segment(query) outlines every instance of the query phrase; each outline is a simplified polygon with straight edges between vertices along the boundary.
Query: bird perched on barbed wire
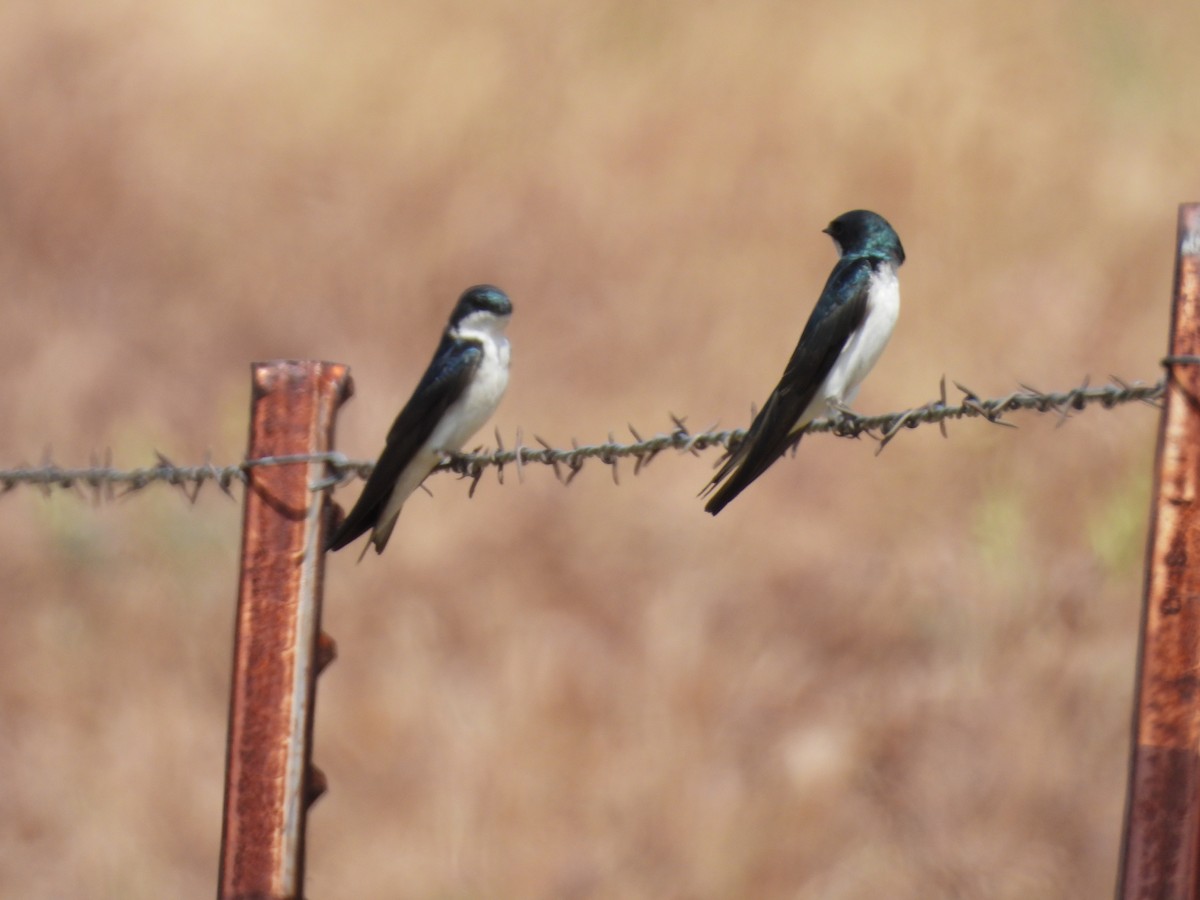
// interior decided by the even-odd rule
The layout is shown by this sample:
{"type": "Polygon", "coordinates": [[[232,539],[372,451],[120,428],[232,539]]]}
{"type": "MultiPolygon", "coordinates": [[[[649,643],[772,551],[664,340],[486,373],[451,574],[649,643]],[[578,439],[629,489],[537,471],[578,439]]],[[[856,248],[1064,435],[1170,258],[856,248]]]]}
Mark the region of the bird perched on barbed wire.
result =
{"type": "Polygon", "coordinates": [[[840,215],[824,230],[833,240],[840,255],[777,386],[754,419],[744,439],[736,445],[701,495],[713,492],[704,509],[714,516],[799,440],[808,424],[816,417],[840,415],[853,400],[863,379],[876,363],[892,333],[899,311],[900,300],[897,270],[906,257],[897,233],[883,217],[868,210],[855,210],[840,215]]]}
{"type": "Polygon", "coordinates": [[[486,284],[468,288],[459,298],[433,358],[412,395],[392,425],[383,450],[354,507],[328,539],[327,550],[339,550],[370,529],[372,534],[364,550],[373,544],[377,553],[383,552],[406,499],[439,463],[441,451],[456,451],[492,416],[507,387],[511,347],[503,332],[512,314],[512,302],[501,289],[486,284]]]}

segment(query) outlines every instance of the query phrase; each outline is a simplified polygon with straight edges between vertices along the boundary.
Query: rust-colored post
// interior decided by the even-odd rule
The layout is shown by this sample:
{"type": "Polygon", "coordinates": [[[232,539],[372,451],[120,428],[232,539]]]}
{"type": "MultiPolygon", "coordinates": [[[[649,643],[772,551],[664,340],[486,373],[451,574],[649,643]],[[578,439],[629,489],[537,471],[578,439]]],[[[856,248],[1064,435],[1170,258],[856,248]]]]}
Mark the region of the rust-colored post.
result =
{"type": "MultiPolygon", "coordinates": [[[[1118,897],[1122,900],[1194,900],[1198,897],[1200,865],[1200,366],[1182,361],[1168,365],[1169,374],[1158,440],[1153,506],[1148,547],[1134,730],[1118,897]]],[[[1200,356],[1200,203],[1180,206],[1170,353],[1174,357],[1200,356]]]]}
{"type": "MultiPolygon", "coordinates": [[[[303,896],[304,850],[307,809],[324,788],[324,777],[310,763],[316,674],[333,658],[333,643],[320,630],[328,492],[314,493],[310,486],[325,477],[325,464],[303,462],[250,468],[245,498],[241,572],[236,620],[218,898],[226,900],[298,900],[303,896]]],[[[251,422],[248,460],[331,451],[337,409],[352,389],[346,366],[320,362],[273,361],[252,366],[251,422]]]]}

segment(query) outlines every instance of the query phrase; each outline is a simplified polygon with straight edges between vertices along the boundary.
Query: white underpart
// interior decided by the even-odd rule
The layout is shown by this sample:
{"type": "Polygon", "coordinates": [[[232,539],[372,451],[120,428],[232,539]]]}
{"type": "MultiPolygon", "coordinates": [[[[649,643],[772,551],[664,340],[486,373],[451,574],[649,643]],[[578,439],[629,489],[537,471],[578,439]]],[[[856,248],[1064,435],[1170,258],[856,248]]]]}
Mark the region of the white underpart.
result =
{"type": "Polygon", "coordinates": [[[888,263],[880,266],[872,273],[869,287],[867,311],[862,325],[850,338],[806,410],[790,431],[795,432],[816,418],[839,415],[836,406],[847,406],[852,403],[862,382],[877,362],[890,338],[897,320],[900,306],[900,294],[896,267],[888,263]]]}
{"type": "Polygon", "coordinates": [[[486,312],[475,312],[459,323],[453,334],[458,338],[475,339],[481,342],[484,356],[471,382],[462,396],[449,408],[428,439],[401,474],[374,531],[387,534],[409,495],[418,488],[440,460],[439,451],[456,451],[487,422],[497,407],[507,387],[510,358],[510,343],[503,333],[509,319],[486,312]]]}

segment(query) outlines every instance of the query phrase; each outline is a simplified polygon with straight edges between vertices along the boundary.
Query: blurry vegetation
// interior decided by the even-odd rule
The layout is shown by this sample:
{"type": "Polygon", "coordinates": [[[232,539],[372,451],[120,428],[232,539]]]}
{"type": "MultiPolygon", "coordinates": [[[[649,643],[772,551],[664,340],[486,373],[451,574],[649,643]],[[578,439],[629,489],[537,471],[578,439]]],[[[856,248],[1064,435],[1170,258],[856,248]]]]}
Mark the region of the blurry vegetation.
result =
{"type": "MultiPolygon", "coordinates": [[[[894,222],[908,250],[899,327],[855,407],[873,413],[930,400],[943,373],[990,397],[1024,382],[1049,390],[1109,376],[1153,380],[1166,341],[1176,203],[1196,198],[1200,122],[1191,99],[1200,5],[1173,0],[1145,9],[1117,3],[698,3],[264,3],[234,8],[172,2],[0,3],[0,367],[0,463],[38,460],[47,445],[64,464],[112,447],[118,465],[241,458],[251,360],[318,357],[352,364],[357,393],[339,417],[339,449],[372,455],[428,359],[452,302],[466,284],[493,280],[515,299],[513,382],[494,424],[557,444],[666,427],[670,411],[697,427],[744,425],[779,376],[835,256],[820,228],[847,208],[873,207],[894,222]]],[[[315,756],[331,786],[310,817],[308,894],[320,897],[635,897],[1006,898],[1107,896],[1115,880],[1155,412],[1133,407],[1000,430],[976,422],[904,434],[877,457],[870,443],[812,436],[713,521],[695,499],[715,458],[664,457],[618,486],[597,466],[564,490],[544,469],[467,489],[444,475],[410,501],[385,556],[329,560],[325,622],[340,656],[321,679],[315,756]]],[[[22,490],[0,498],[0,578],[8,602],[0,635],[0,895],[27,898],[209,896],[216,874],[240,505],[208,489],[194,506],[164,487],[105,506],[22,490]]]]}
{"type": "Polygon", "coordinates": [[[1144,563],[1147,521],[1150,513],[1152,480],[1149,454],[1144,453],[1129,470],[1119,474],[1110,483],[1100,485],[1098,505],[1088,520],[1087,532],[1092,551],[1110,576],[1135,575],[1144,563]]]}

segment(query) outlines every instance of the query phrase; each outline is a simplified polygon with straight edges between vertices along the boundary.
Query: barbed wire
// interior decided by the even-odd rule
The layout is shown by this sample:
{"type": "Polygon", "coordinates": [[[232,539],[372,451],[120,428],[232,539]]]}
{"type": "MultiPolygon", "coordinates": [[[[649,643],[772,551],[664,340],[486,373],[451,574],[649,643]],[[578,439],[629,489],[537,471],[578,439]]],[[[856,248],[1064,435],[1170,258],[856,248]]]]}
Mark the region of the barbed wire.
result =
{"type": "MultiPolygon", "coordinates": [[[[962,396],[954,405],[948,401],[945,377],[941,381],[939,398],[921,406],[897,412],[863,417],[846,410],[840,417],[814,420],[803,433],[828,433],[845,438],[869,437],[878,441],[880,453],[903,430],[937,424],[945,436],[947,421],[979,418],[996,425],[1016,427],[1004,417],[1019,411],[1058,414],[1061,423],[1072,414],[1093,406],[1109,409],[1137,401],[1157,407],[1166,389],[1166,377],[1154,383],[1128,382],[1113,377],[1108,384],[1094,387],[1087,382],[1065,391],[1043,392],[1025,385],[1008,395],[986,399],[958,382],[953,383],[962,396]]],[[[219,466],[206,459],[202,465],[179,466],[158,452],[156,465],[126,470],[114,467],[109,451],[103,459],[94,457],[88,467],[61,467],[47,454],[40,465],[0,469],[0,495],[22,486],[33,486],[48,495],[55,489],[75,490],[98,501],[124,496],[159,482],[180,488],[193,503],[204,486],[211,483],[231,497],[234,483],[245,484],[254,467],[320,462],[326,463],[331,475],[312,487],[320,491],[357,478],[366,479],[375,466],[373,461],[352,460],[339,453],[267,457],[219,466]]],[[[591,459],[607,464],[616,482],[620,460],[632,460],[635,476],[660,453],[671,450],[696,454],[716,446],[727,452],[746,436],[745,429],[689,431],[684,419],[671,414],[672,430],[645,439],[631,424],[627,427],[634,441],[620,443],[611,432],[606,442],[584,445],[572,440],[570,449],[557,448],[535,435],[536,446],[525,446],[520,428],[513,448],[506,448],[497,429],[495,450],[447,454],[435,471],[450,471],[471,480],[470,495],[487,469],[495,468],[502,484],[506,467],[514,466],[521,477],[525,464],[549,465],[559,480],[568,485],[591,459]]],[[[1163,366],[1200,363],[1198,357],[1166,357],[1163,366]]]]}

